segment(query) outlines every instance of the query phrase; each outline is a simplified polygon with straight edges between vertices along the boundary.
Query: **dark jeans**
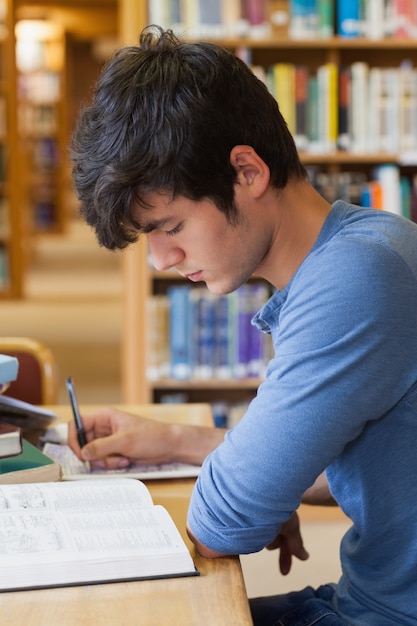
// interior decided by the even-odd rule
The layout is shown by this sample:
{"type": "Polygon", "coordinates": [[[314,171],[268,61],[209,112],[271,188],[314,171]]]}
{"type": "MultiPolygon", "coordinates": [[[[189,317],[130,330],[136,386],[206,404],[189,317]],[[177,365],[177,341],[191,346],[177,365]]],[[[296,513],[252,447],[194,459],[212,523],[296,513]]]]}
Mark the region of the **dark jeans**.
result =
{"type": "Polygon", "coordinates": [[[347,626],[346,622],[337,615],[331,605],[330,600],[333,594],[333,589],[331,585],[324,585],[316,589],[309,587],[297,592],[274,596],[250,599],[250,604],[254,626],[310,626],[314,625],[325,626],[347,626]]]}

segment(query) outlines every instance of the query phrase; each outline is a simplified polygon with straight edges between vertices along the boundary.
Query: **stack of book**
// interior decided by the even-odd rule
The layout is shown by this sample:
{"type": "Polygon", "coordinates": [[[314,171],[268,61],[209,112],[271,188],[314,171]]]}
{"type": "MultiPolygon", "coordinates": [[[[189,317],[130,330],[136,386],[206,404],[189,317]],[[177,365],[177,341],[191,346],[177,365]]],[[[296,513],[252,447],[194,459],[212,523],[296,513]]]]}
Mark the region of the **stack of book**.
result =
{"type": "MultiPolygon", "coordinates": [[[[22,437],[22,432],[46,428],[56,417],[53,412],[15,399],[4,395],[0,395],[0,484],[9,483],[26,483],[56,481],[61,479],[61,469],[60,465],[44,454],[37,448],[22,437]]],[[[4,393],[8,384],[17,378],[18,370],[18,362],[16,358],[5,355],[0,355],[0,387],[4,393]]]]}

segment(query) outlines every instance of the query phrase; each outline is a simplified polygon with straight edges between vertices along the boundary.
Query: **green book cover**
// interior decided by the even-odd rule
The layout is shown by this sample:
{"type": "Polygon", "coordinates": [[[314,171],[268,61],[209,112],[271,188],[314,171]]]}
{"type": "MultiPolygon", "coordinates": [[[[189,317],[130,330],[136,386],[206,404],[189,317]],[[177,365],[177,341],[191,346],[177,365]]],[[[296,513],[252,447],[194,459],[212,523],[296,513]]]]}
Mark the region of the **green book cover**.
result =
{"type": "Polygon", "coordinates": [[[23,452],[19,455],[11,457],[0,459],[0,483],[11,482],[41,482],[59,480],[61,475],[60,466],[36,447],[23,439],[23,452]]]}

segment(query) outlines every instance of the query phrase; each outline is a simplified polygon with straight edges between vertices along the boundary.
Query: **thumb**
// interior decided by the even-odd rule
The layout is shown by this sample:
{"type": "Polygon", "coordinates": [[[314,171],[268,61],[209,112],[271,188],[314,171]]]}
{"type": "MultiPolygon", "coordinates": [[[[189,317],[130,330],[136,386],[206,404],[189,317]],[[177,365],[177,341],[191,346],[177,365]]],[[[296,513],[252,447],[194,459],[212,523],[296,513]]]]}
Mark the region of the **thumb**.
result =
{"type": "Polygon", "coordinates": [[[129,465],[130,461],[127,457],[118,456],[117,436],[113,435],[109,435],[109,436],[93,440],[81,449],[81,458],[86,461],[91,462],[98,466],[105,467],[125,467],[129,465]]]}

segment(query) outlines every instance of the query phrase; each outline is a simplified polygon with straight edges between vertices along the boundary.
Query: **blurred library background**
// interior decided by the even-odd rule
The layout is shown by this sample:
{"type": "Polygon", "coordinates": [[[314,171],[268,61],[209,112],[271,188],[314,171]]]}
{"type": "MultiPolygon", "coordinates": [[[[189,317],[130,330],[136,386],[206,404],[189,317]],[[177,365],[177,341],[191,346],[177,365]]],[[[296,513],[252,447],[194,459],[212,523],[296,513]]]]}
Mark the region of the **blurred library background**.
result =
{"type": "MultiPolygon", "coordinates": [[[[219,42],[245,61],[276,97],[315,188],[331,202],[337,198],[390,211],[417,222],[417,15],[414,2],[387,0],[136,0],[0,0],[0,298],[0,318],[5,334],[29,336],[41,340],[53,350],[60,373],[59,402],[68,402],[63,382],[68,375],[75,379],[80,403],[105,404],[153,402],[211,402],[217,423],[234,426],[263,378],[271,347],[266,339],[250,334],[250,317],[270,293],[270,286],[254,279],[229,298],[212,297],[203,286],[190,287],[173,271],[155,273],[143,242],[125,253],[112,253],[99,247],[91,230],[82,222],[72,187],[68,148],[78,111],[89,99],[92,87],[104,63],[119,45],[135,43],[142,28],[151,22],[170,28],[187,40],[205,39],[219,42]]],[[[290,577],[278,580],[281,592],[311,582],[311,574],[318,583],[338,577],[337,544],[347,522],[322,518],[307,525],[307,544],[313,555],[309,564],[296,564],[290,577]]],[[[250,595],[277,591],[275,554],[261,554],[242,559],[250,595]]]]}

